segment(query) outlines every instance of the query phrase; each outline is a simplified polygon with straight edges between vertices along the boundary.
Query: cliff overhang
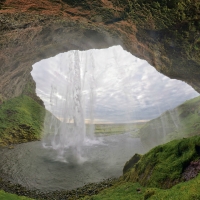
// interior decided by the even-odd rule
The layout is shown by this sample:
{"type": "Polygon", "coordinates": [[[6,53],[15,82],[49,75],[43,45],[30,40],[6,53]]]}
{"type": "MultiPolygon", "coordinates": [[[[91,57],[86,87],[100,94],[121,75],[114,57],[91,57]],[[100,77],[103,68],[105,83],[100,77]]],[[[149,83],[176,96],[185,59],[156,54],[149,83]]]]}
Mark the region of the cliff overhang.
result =
{"type": "Polygon", "coordinates": [[[0,99],[9,99],[13,97],[25,94],[39,101],[35,95],[35,85],[30,74],[33,64],[41,60],[55,55],[59,53],[77,49],[84,50],[95,48],[106,48],[115,45],[120,45],[126,50],[138,57],[146,60],[160,72],[170,77],[182,80],[186,82],[200,93],[200,3],[195,0],[163,0],[162,2],[138,0],[102,0],[98,1],[80,0],[41,0],[36,2],[33,0],[28,1],[22,0],[4,0],[0,2],[0,99]]]}

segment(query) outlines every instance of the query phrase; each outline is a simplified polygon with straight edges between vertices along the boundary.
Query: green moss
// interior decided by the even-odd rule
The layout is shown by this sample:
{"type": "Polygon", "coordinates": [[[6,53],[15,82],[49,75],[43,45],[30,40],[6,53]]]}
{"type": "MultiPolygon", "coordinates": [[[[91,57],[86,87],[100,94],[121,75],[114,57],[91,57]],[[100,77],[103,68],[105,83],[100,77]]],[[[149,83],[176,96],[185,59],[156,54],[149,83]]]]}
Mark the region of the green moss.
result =
{"type": "Polygon", "coordinates": [[[32,200],[30,198],[17,196],[17,195],[7,193],[3,191],[0,191],[0,199],[3,200],[32,200]]]}
{"type": "Polygon", "coordinates": [[[141,191],[145,190],[144,189],[140,184],[136,183],[124,182],[123,184],[123,182],[119,184],[112,187],[108,189],[103,190],[100,194],[92,196],[93,197],[85,197],[84,200],[123,200],[121,199],[126,200],[137,199],[137,200],[141,199],[142,200],[143,198],[143,192],[139,192],[138,193],[137,189],[141,189],[141,191]]]}
{"type": "Polygon", "coordinates": [[[199,200],[200,198],[200,194],[199,187],[200,179],[199,177],[195,179],[185,183],[181,183],[168,190],[164,190],[156,188],[145,188],[137,184],[133,183],[126,183],[122,184],[117,187],[113,187],[112,189],[108,189],[102,192],[98,195],[90,197],[85,197],[85,199],[83,200],[113,200],[117,199],[122,200],[141,200],[145,199],[154,200],[176,200],[180,199],[187,200],[199,200]],[[142,192],[138,193],[136,188],[140,188],[142,192]]]}
{"type": "Polygon", "coordinates": [[[156,200],[157,199],[162,200],[175,199],[192,200],[199,200],[200,198],[200,192],[199,188],[200,180],[200,175],[195,178],[187,182],[183,182],[178,184],[170,189],[164,190],[158,189],[156,190],[154,195],[150,198],[148,199],[152,200],[156,200]]]}
{"type": "Polygon", "coordinates": [[[0,106],[4,101],[4,99],[2,95],[0,93],[0,106]]]}
{"type": "Polygon", "coordinates": [[[115,10],[116,9],[105,8],[107,7],[102,7],[98,5],[94,5],[94,2],[91,6],[94,11],[95,11],[93,16],[91,18],[92,21],[97,22],[104,22],[106,24],[110,24],[121,21],[124,17],[123,16],[124,14],[115,10]],[[96,13],[101,13],[101,15],[96,15],[96,13]]]}
{"type": "Polygon", "coordinates": [[[190,161],[199,160],[200,156],[195,147],[196,145],[200,146],[200,136],[195,136],[190,138],[179,140],[175,140],[164,145],[156,147],[143,156],[137,164],[133,166],[132,170],[127,172],[124,176],[124,182],[121,178],[116,185],[101,192],[97,195],[90,197],[85,197],[84,200],[113,200],[117,199],[122,200],[142,200],[146,199],[151,200],[176,200],[180,199],[187,200],[196,200],[200,199],[200,191],[199,187],[200,181],[200,174],[196,177],[190,180],[191,181],[182,182],[181,175],[185,168],[189,165],[190,161]]]}
{"type": "Polygon", "coordinates": [[[128,161],[127,161],[123,169],[123,174],[127,173],[128,171],[132,169],[141,158],[142,156],[138,154],[136,154],[128,161]]]}
{"type": "Polygon", "coordinates": [[[124,176],[125,180],[139,181],[142,185],[154,187],[164,188],[168,188],[174,185],[182,180],[181,175],[184,170],[189,164],[192,160],[199,159],[200,155],[196,151],[196,146],[200,146],[200,136],[195,136],[190,138],[179,140],[175,140],[163,145],[158,146],[154,148],[142,157],[140,161],[126,174],[124,176]]]}
{"type": "Polygon", "coordinates": [[[36,86],[35,83],[32,78],[30,80],[26,82],[26,86],[25,84],[22,94],[23,95],[25,95],[32,98],[32,99],[38,103],[42,106],[44,107],[44,104],[42,100],[36,95],[35,90],[36,86]]]}
{"type": "MultiPolygon", "coordinates": [[[[141,128],[147,122],[141,122],[137,123],[132,123],[116,124],[95,124],[95,134],[103,134],[107,135],[116,134],[121,134],[127,132],[131,133],[132,136],[137,137],[138,137],[138,132],[137,130],[141,128]]],[[[89,125],[88,124],[87,129],[89,129],[89,125]]]]}
{"type": "Polygon", "coordinates": [[[200,59],[199,54],[200,48],[196,41],[199,37],[200,26],[199,21],[200,1],[180,0],[167,0],[157,1],[135,0],[116,0],[114,5],[124,9],[123,19],[133,23],[137,29],[137,38],[140,43],[145,44],[149,47],[148,51],[149,55],[144,55],[153,62],[154,67],[162,73],[172,78],[176,78],[181,80],[185,80],[191,84],[191,79],[193,83],[199,81],[199,71],[200,59]],[[159,60],[163,61],[160,56],[167,57],[170,62],[168,63],[162,62],[162,65],[159,60]],[[162,55],[155,55],[158,48],[162,55]],[[184,75],[188,73],[188,76],[184,75]]]}
{"type": "Polygon", "coordinates": [[[140,136],[143,143],[147,148],[151,148],[159,144],[160,144],[176,139],[198,135],[200,132],[200,121],[199,123],[200,115],[200,97],[196,97],[196,98],[189,100],[172,110],[166,112],[159,117],[148,122],[139,131],[139,136],[140,136]]]}
{"type": "Polygon", "coordinates": [[[151,189],[147,189],[145,192],[144,196],[144,200],[148,199],[155,194],[155,189],[149,188],[151,189]]]}
{"type": "Polygon", "coordinates": [[[45,114],[45,109],[28,96],[23,95],[9,100],[0,105],[0,143],[1,145],[5,145],[17,143],[30,141],[39,139],[43,126],[43,122],[45,114]]]}
{"type": "Polygon", "coordinates": [[[186,200],[199,200],[200,198],[200,191],[199,187],[200,181],[200,175],[195,178],[191,180],[186,182],[182,182],[176,185],[169,189],[150,188],[141,186],[139,183],[121,182],[121,183],[103,191],[98,194],[91,197],[86,197],[82,199],[86,200],[117,200],[115,199],[122,200],[147,200],[145,199],[152,200],[177,200],[181,199],[186,200]]]}

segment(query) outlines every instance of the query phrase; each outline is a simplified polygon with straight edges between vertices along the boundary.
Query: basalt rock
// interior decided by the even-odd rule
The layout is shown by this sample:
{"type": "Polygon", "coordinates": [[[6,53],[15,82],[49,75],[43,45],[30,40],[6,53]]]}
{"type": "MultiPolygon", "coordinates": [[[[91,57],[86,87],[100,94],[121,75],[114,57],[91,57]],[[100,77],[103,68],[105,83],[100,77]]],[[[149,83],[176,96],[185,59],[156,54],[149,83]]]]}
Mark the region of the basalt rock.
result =
{"type": "Polygon", "coordinates": [[[127,161],[123,169],[123,174],[127,173],[130,169],[132,169],[141,158],[141,155],[137,154],[136,154],[128,161],[127,161]]]}
{"type": "Polygon", "coordinates": [[[5,100],[27,92],[28,87],[28,95],[37,100],[34,90],[35,86],[30,73],[33,64],[43,59],[51,57],[59,53],[77,49],[84,50],[95,48],[105,48],[114,45],[120,45],[126,50],[138,57],[146,60],[160,72],[170,77],[182,80],[193,86],[200,93],[200,2],[196,0],[165,0],[161,1],[133,0],[96,0],[92,1],[88,0],[24,0],[4,0],[0,2],[0,98],[5,100]],[[34,86],[30,89],[26,84],[34,86]]]}

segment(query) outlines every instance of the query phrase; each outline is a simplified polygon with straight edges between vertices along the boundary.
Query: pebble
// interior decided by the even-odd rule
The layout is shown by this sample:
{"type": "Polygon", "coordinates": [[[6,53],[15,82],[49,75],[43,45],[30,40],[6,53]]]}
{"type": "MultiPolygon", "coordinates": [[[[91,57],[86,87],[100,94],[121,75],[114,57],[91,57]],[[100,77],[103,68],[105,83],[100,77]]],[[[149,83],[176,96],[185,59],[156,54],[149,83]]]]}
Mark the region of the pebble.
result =
{"type": "Polygon", "coordinates": [[[4,179],[0,177],[0,189],[10,193],[16,194],[20,196],[24,196],[35,199],[44,200],[74,200],[82,198],[86,196],[91,196],[97,194],[104,189],[112,186],[116,183],[118,179],[116,178],[110,178],[98,183],[93,183],[87,184],[83,187],[72,190],[66,191],[63,190],[59,191],[55,191],[47,192],[45,193],[39,190],[31,190],[24,187],[18,184],[14,184],[9,181],[2,180],[4,179]]]}

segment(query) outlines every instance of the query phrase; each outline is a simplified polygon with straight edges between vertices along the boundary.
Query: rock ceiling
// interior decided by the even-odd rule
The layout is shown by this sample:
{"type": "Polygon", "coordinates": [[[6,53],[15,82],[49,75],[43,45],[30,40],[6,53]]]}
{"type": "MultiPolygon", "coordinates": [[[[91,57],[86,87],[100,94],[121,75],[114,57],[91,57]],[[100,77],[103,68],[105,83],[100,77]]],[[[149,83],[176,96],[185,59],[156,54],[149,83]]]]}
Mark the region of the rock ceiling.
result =
{"type": "Polygon", "coordinates": [[[78,49],[83,50],[94,48],[105,48],[110,46],[119,44],[126,50],[138,57],[146,60],[160,72],[172,78],[176,78],[186,82],[200,93],[200,2],[196,0],[165,0],[161,1],[137,0],[51,0],[4,0],[0,2],[0,98],[7,99],[17,96],[24,93],[38,100],[35,96],[35,84],[31,77],[30,72],[34,63],[62,52],[78,49]]]}

